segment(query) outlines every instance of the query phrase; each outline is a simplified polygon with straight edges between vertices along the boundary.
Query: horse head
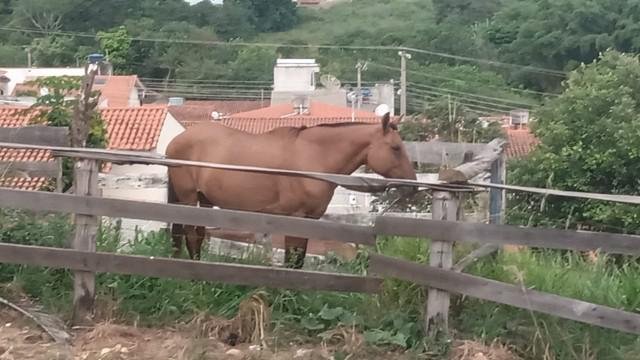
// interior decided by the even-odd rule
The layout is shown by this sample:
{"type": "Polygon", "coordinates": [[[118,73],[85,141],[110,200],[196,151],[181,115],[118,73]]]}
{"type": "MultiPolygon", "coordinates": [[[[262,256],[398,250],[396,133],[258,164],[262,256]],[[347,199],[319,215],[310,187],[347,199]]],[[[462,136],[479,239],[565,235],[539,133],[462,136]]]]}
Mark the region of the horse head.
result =
{"type": "Polygon", "coordinates": [[[398,119],[391,119],[388,112],[382,118],[382,122],[380,127],[371,140],[370,146],[367,153],[366,165],[376,173],[386,178],[390,178],[416,180],[417,179],[414,167],[409,157],[398,130],[398,123],[402,120],[398,119]]]}

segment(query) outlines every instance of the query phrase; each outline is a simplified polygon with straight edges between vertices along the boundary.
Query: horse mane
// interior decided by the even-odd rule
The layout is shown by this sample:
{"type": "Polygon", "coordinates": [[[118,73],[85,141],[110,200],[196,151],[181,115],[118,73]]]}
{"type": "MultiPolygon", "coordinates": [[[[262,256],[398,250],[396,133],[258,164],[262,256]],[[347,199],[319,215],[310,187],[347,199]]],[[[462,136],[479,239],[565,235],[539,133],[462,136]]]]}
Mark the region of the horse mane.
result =
{"type": "MultiPolygon", "coordinates": [[[[375,123],[359,122],[354,122],[350,121],[348,122],[328,123],[324,123],[308,127],[308,126],[304,125],[297,127],[289,127],[289,130],[297,136],[302,132],[309,129],[316,128],[336,128],[356,126],[363,125],[375,125],[375,123]]],[[[389,127],[395,130],[398,130],[396,124],[390,122],[389,127]]]]}

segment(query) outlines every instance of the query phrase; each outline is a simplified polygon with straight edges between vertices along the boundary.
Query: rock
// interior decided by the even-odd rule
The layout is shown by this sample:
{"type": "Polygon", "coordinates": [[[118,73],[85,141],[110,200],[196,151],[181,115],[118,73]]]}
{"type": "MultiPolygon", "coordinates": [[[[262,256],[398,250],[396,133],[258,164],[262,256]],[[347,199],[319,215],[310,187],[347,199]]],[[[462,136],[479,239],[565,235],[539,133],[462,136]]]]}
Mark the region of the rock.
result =
{"type": "Polygon", "coordinates": [[[227,351],[226,354],[227,355],[231,356],[236,359],[241,359],[244,357],[244,353],[241,351],[237,349],[231,349],[227,351]]]}
{"type": "Polygon", "coordinates": [[[313,354],[313,350],[311,349],[298,349],[295,354],[293,358],[296,359],[308,360],[312,359],[313,354]]]}

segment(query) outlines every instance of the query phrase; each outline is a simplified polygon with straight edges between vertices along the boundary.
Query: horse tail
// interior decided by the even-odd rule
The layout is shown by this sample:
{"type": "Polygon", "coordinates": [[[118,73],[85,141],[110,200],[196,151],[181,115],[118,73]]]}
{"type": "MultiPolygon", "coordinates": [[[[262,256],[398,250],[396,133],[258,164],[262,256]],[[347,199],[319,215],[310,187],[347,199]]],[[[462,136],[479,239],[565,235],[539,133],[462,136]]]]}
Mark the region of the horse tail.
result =
{"type": "MultiPolygon", "coordinates": [[[[168,237],[172,240],[174,249],[174,257],[178,257],[181,250],[182,244],[182,237],[184,233],[183,229],[183,224],[179,224],[171,222],[168,223],[167,233],[168,237]]],[[[168,172],[167,183],[167,204],[176,204],[179,202],[175,190],[171,181],[171,177],[168,172]]]]}

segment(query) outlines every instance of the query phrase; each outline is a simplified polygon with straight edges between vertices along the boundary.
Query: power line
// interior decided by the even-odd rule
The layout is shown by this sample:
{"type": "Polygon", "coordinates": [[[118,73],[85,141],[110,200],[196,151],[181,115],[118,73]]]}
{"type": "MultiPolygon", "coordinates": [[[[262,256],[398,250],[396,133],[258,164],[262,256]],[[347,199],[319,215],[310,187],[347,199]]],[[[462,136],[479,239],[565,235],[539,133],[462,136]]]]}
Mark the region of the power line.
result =
{"type": "MultiPolygon", "coordinates": [[[[493,113],[499,113],[508,114],[509,112],[508,110],[485,106],[476,104],[468,103],[463,101],[459,101],[459,99],[456,99],[456,102],[462,105],[471,109],[481,109],[490,111],[493,113]]],[[[411,92],[409,93],[418,97],[427,98],[436,100],[440,100],[442,97],[432,95],[424,94],[416,94],[411,92]]],[[[416,101],[421,101],[425,104],[428,102],[421,100],[413,100],[416,101]]]]}
{"type": "MultiPolygon", "coordinates": [[[[458,60],[498,66],[515,68],[531,72],[535,72],[560,77],[565,77],[567,73],[557,70],[502,62],[478,58],[455,55],[431,50],[408,47],[388,46],[342,45],[298,44],[294,44],[247,42],[230,42],[211,40],[199,40],[177,39],[134,37],[127,38],[132,41],[149,42],[176,43],[189,44],[246,47],[297,48],[312,48],[327,49],[350,50],[373,50],[396,51],[406,51],[458,60]]],[[[33,33],[48,35],[56,35],[91,38],[95,39],[97,35],[93,34],[75,32],[59,31],[45,31],[37,29],[31,29],[11,27],[0,27],[0,30],[5,31],[33,33]]]]}
{"type": "Polygon", "coordinates": [[[566,73],[562,71],[538,67],[515,64],[507,63],[496,61],[476,58],[456,55],[422,49],[406,47],[401,47],[402,50],[425,54],[432,55],[440,57],[473,62],[482,63],[490,65],[505,66],[517,68],[528,71],[533,72],[538,72],[543,73],[549,75],[560,77],[565,77],[566,73]]]}
{"type": "Polygon", "coordinates": [[[409,84],[419,88],[431,90],[431,89],[435,90],[439,90],[451,94],[459,94],[482,99],[500,101],[498,102],[508,103],[524,107],[533,107],[533,105],[522,102],[487,96],[466,92],[440,87],[433,86],[416,83],[410,82],[409,84]]]}
{"type": "MultiPolygon", "coordinates": [[[[532,90],[522,89],[505,86],[491,85],[484,85],[482,86],[498,89],[502,89],[506,90],[519,92],[528,93],[539,95],[552,96],[560,96],[560,94],[551,93],[532,90]]],[[[406,70],[410,74],[414,74],[420,76],[448,81],[468,81],[463,79],[459,79],[430,74],[414,70],[406,70]]],[[[369,65],[376,67],[392,70],[401,71],[396,67],[370,62],[369,61],[369,65]]]]}
{"type": "Polygon", "coordinates": [[[502,104],[480,100],[475,99],[456,95],[452,95],[448,93],[428,90],[424,90],[415,88],[415,89],[410,90],[416,93],[423,94],[427,94],[436,96],[440,97],[448,95],[458,99],[463,99],[463,100],[480,104],[489,105],[501,108],[507,108],[511,110],[517,107],[506,104],[502,104]]]}

